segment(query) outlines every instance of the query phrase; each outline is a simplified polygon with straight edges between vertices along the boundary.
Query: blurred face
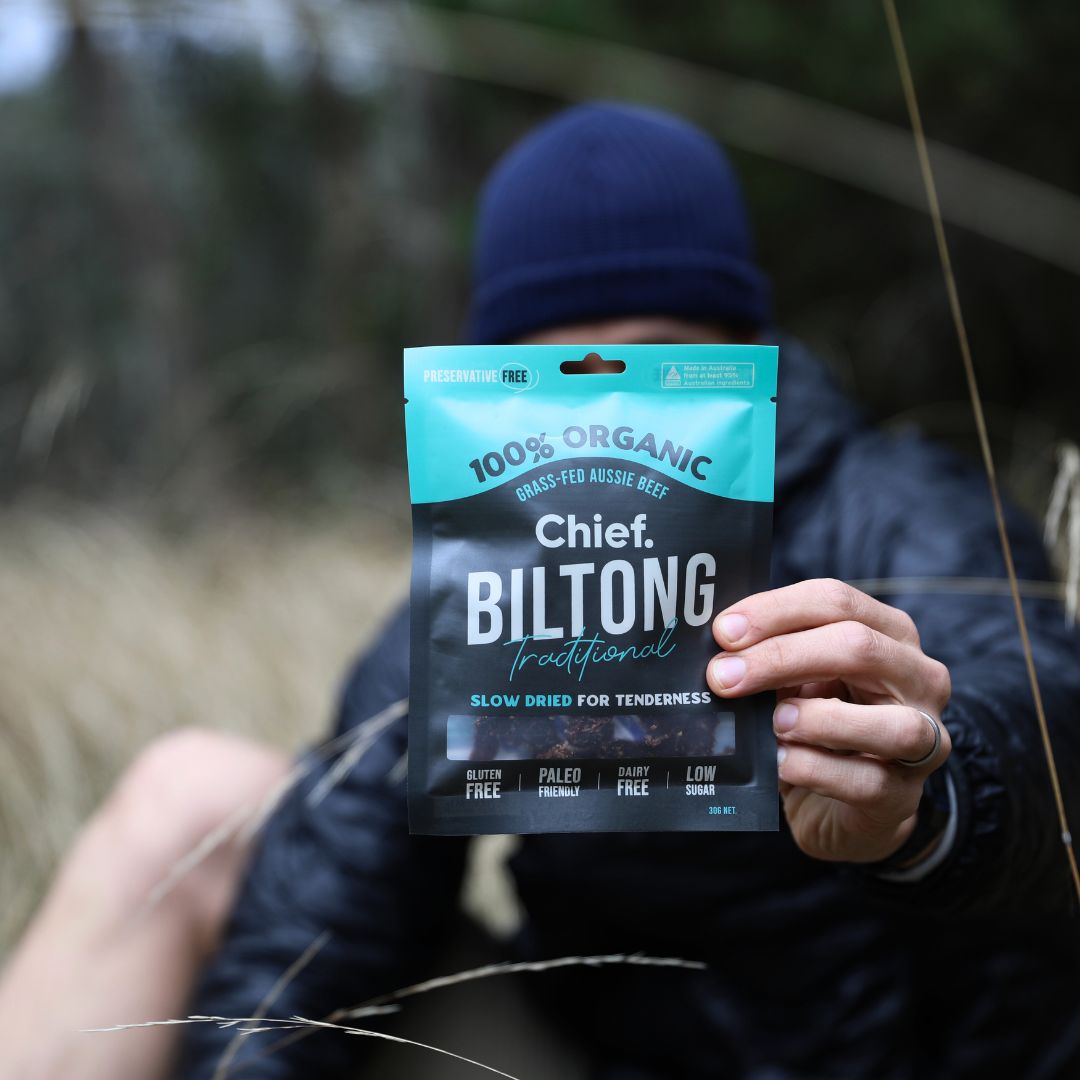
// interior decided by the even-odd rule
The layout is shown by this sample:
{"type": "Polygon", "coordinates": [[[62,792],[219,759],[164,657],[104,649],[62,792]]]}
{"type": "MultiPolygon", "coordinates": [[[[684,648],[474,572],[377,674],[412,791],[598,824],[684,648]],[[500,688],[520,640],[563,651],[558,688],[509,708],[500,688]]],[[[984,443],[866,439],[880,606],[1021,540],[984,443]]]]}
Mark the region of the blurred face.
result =
{"type": "Polygon", "coordinates": [[[666,316],[633,316],[562,325],[529,334],[519,340],[517,344],[689,344],[720,343],[753,344],[759,339],[752,331],[734,331],[717,323],[701,322],[666,316]]]}

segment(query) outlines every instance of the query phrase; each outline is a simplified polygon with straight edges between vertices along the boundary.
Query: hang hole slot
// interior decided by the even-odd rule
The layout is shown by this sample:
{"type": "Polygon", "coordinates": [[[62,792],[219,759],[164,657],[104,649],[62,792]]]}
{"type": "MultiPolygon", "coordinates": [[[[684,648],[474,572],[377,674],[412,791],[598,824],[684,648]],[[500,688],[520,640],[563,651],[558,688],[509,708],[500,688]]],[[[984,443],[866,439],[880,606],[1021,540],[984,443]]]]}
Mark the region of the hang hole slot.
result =
{"type": "Polygon", "coordinates": [[[603,374],[614,375],[623,373],[626,368],[625,362],[618,359],[604,359],[598,352],[590,352],[579,360],[568,360],[560,363],[560,371],[564,374],[570,375],[591,374],[603,374]]]}

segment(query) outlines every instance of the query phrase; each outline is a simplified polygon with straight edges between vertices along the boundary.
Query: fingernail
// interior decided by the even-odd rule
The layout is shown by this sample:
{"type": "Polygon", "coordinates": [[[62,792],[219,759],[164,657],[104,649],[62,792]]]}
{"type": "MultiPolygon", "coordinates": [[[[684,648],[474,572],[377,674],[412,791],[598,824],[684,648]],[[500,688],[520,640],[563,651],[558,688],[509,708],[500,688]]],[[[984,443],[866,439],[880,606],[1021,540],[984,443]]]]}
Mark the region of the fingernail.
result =
{"type": "Polygon", "coordinates": [[[732,643],[736,642],[746,635],[749,627],[748,619],[740,614],[730,614],[720,617],[720,629],[724,638],[732,643]]]}
{"type": "Polygon", "coordinates": [[[780,772],[781,768],[788,753],[788,749],[780,745],[777,749],[777,761],[778,775],[780,772]]]}
{"type": "Polygon", "coordinates": [[[781,732],[788,732],[795,726],[798,718],[798,708],[790,703],[783,703],[777,707],[774,713],[774,729],[781,732]]]}
{"type": "Polygon", "coordinates": [[[726,689],[732,688],[742,680],[746,673],[746,663],[738,657],[724,657],[714,661],[712,667],[713,676],[716,682],[726,689]]]}

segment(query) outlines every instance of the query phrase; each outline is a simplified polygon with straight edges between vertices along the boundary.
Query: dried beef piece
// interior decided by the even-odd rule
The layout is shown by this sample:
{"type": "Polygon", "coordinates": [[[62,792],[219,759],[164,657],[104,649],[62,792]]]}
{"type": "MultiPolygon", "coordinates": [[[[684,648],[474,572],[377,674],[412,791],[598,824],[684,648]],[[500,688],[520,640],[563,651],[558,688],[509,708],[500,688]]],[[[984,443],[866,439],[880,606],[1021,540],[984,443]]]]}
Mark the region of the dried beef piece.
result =
{"type": "Polygon", "coordinates": [[[605,756],[599,751],[611,750],[614,744],[614,718],[609,716],[579,716],[566,719],[567,741],[585,756],[589,754],[593,756],[605,756]]]}
{"type": "Polygon", "coordinates": [[[666,748],[670,740],[671,732],[671,719],[667,717],[650,716],[641,719],[644,730],[644,736],[642,740],[642,745],[650,750],[658,752],[666,748]]]}
{"type": "Polygon", "coordinates": [[[569,743],[563,742],[547,749],[537,755],[537,760],[561,760],[572,759],[581,755],[576,754],[574,749],[569,743]]]}
{"type": "Polygon", "coordinates": [[[711,716],[696,716],[685,718],[683,722],[683,733],[682,746],[683,756],[709,756],[713,754],[716,726],[716,718],[711,716]]]}
{"type": "Polygon", "coordinates": [[[524,759],[534,759],[543,757],[554,747],[563,741],[563,737],[552,717],[523,717],[515,718],[510,730],[510,737],[524,759]]]}
{"type": "Polygon", "coordinates": [[[499,726],[500,718],[489,716],[477,716],[474,722],[474,737],[473,746],[469,760],[476,761],[493,760],[497,758],[500,745],[499,726]]]}

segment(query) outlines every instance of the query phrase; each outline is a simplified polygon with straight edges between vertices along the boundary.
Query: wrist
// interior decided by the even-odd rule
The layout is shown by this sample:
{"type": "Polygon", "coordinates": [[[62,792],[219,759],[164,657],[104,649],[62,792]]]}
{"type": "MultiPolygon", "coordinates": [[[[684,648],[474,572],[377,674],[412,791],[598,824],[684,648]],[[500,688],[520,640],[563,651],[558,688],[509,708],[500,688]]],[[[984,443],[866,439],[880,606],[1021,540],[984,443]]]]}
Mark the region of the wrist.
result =
{"type": "Polygon", "coordinates": [[[946,826],[943,826],[925,847],[912,856],[896,863],[896,869],[901,870],[909,869],[918,865],[931,856],[941,845],[944,839],[946,826]]]}
{"type": "Polygon", "coordinates": [[[893,853],[886,858],[865,868],[886,881],[919,881],[945,860],[955,839],[957,816],[957,799],[952,780],[946,768],[940,768],[927,778],[913,826],[907,837],[893,853]]]}

